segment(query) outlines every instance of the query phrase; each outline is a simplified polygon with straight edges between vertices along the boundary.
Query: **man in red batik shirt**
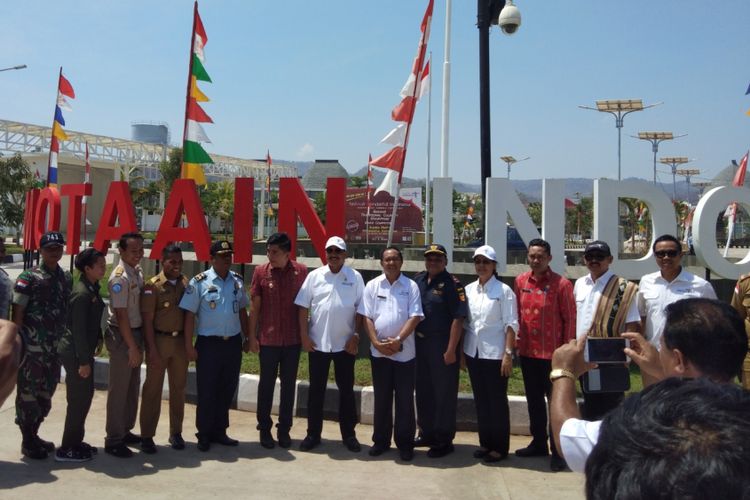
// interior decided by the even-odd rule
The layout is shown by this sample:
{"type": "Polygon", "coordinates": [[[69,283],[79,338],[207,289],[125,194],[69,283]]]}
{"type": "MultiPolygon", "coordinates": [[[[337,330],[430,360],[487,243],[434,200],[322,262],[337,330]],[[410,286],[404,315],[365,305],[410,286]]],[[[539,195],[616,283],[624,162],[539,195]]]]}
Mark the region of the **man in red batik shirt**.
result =
{"type": "Polygon", "coordinates": [[[556,348],[576,337],[576,309],[572,283],[567,279],[553,272],[549,266],[552,257],[549,243],[542,239],[534,239],[529,244],[527,258],[531,270],[516,277],[514,287],[518,303],[519,329],[517,345],[524,382],[532,439],[530,445],[515,452],[517,457],[548,456],[548,438],[552,455],[550,465],[551,471],[562,471],[565,467],[565,463],[555,446],[550,428],[548,435],[546,396],[549,401],[551,390],[550,374],[552,355],[556,348]]]}

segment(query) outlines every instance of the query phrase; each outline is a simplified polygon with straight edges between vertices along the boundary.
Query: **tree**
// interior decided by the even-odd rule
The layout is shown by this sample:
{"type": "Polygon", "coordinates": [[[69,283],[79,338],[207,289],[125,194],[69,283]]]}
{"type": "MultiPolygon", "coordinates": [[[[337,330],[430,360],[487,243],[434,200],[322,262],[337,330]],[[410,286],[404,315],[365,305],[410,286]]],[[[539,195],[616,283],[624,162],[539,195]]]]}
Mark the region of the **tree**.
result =
{"type": "Polygon", "coordinates": [[[181,174],[182,160],[182,148],[174,148],[170,150],[168,160],[160,162],[158,166],[161,175],[160,190],[166,196],[171,192],[174,181],[180,178],[181,174]]]}
{"type": "Polygon", "coordinates": [[[367,179],[366,176],[351,176],[349,179],[349,183],[351,187],[357,188],[361,188],[366,186],[367,179]]]}
{"type": "Polygon", "coordinates": [[[320,192],[314,196],[313,203],[316,213],[324,225],[326,221],[326,207],[327,203],[326,196],[325,192],[320,192]]]}
{"type": "Polygon", "coordinates": [[[222,229],[225,235],[227,234],[232,220],[234,201],[234,183],[230,181],[221,181],[206,184],[200,191],[200,197],[205,213],[209,218],[216,217],[220,219],[222,225],[222,229]]]}
{"type": "Polygon", "coordinates": [[[16,227],[17,237],[20,236],[20,227],[23,222],[25,205],[25,193],[36,186],[35,180],[26,161],[18,153],[8,159],[0,158],[0,226],[16,227]]]}

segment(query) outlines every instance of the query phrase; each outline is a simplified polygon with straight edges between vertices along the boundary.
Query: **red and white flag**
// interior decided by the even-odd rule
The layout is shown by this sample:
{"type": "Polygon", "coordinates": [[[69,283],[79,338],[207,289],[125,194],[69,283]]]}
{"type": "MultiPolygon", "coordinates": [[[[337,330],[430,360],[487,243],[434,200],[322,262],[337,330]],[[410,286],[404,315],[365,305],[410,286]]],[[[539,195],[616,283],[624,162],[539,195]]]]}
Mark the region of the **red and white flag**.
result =
{"type": "MultiPolygon", "coordinates": [[[[733,179],[732,184],[735,187],[739,187],[744,186],[747,167],[749,150],[743,157],[733,179]]],[[[723,216],[733,222],[736,220],[737,202],[732,202],[727,208],[723,216]]]]}

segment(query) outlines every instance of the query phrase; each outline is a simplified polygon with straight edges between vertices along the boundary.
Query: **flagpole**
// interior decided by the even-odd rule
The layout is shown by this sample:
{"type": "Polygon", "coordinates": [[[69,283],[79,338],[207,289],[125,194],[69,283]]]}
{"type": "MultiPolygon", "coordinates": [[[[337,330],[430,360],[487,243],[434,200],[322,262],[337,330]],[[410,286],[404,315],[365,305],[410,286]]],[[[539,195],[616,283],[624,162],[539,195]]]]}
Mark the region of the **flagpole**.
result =
{"type": "MultiPolygon", "coordinates": [[[[425,232],[425,245],[429,245],[431,242],[430,227],[430,189],[431,167],[431,118],[432,84],[432,77],[430,77],[429,84],[428,95],[427,144],[427,170],[425,192],[425,207],[424,218],[425,222],[424,226],[425,232]]],[[[431,64],[432,51],[428,59],[428,64],[431,64]]]]}
{"type": "Polygon", "coordinates": [[[189,49],[189,65],[187,82],[185,111],[183,133],[183,153],[181,173],[181,178],[185,178],[186,176],[184,156],[184,146],[187,138],[188,120],[188,113],[190,101],[193,67],[193,53],[195,42],[196,21],[198,14],[198,4],[197,0],[194,3],[194,10],[193,23],[191,33],[191,41],[189,49]]]}
{"type": "MultiPolygon", "coordinates": [[[[54,126],[56,119],[56,109],[58,105],[57,102],[60,92],[60,86],[62,75],[62,65],[59,71],[57,91],[55,101],[55,110],[53,114],[52,128],[50,140],[50,146],[48,154],[48,161],[47,178],[46,185],[49,186],[50,182],[51,161],[52,149],[52,144],[55,139],[54,134],[54,126]]],[[[59,140],[58,142],[58,150],[59,148],[59,140]]],[[[58,159],[59,157],[59,150],[58,152],[58,159]]]]}
{"type": "MultiPolygon", "coordinates": [[[[84,243],[87,239],[87,229],[86,225],[87,217],[87,196],[83,195],[83,202],[83,237],[84,243]]],[[[86,165],[85,163],[84,183],[90,182],[90,178],[89,153],[88,144],[87,140],[85,144],[86,148],[86,158],[85,156],[86,165]]]]}
{"type": "Polygon", "coordinates": [[[369,244],[369,229],[370,217],[371,195],[371,179],[372,165],[371,167],[372,158],[371,153],[368,157],[367,182],[366,199],[367,206],[365,224],[366,234],[366,244],[369,244]]]}

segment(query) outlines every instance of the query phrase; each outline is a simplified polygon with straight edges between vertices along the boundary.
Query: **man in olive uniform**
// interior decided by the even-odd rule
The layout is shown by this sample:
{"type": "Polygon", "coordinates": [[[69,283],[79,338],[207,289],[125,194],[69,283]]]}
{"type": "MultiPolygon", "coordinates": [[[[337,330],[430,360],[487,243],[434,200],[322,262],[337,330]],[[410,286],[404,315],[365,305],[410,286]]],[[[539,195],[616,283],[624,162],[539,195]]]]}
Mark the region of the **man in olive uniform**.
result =
{"type": "MultiPolygon", "coordinates": [[[[740,277],[735,287],[731,302],[732,307],[739,313],[740,317],[744,320],[745,330],[748,337],[748,343],[750,347],[750,273],[740,277]]],[[[745,389],[750,389],[750,351],[745,358],[742,370],[742,384],[745,389]]]]}
{"type": "Polygon", "coordinates": [[[170,443],[173,449],[184,450],[185,444],[181,435],[185,401],[185,391],[188,363],[185,350],[184,328],[184,311],[178,307],[188,282],[181,272],[183,261],[181,249],[175,245],[169,245],[162,250],[161,261],[162,271],[147,282],[141,294],[141,308],[147,356],[146,378],[143,386],[140,416],[141,436],[141,449],[146,453],[156,453],[156,447],[153,440],[160,415],[162,389],[165,371],[168,373],[169,389],[170,443]]]}
{"type": "Polygon", "coordinates": [[[426,270],[418,274],[414,279],[420,290],[424,319],[416,326],[416,401],[419,433],[414,446],[429,446],[428,457],[438,458],[453,452],[454,448],[452,443],[455,436],[459,369],[457,358],[458,347],[463,331],[463,322],[468,313],[465,293],[462,284],[446,270],[448,256],[444,246],[433,243],[424,252],[426,270]]]}
{"type": "Polygon", "coordinates": [[[138,264],[144,255],[142,234],[135,232],[123,234],[118,243],[120,262],[112,271],[108,284],[110,298],[108,325],[105,336],[105,343],[110,356],[106,422],[105,452],[120,458],[132,457],[132,452],[126,445],[140,443],[140,437],[131,432],[136,420],[140,382],[140,367],[143,357],[142,318],[140,308],[140,296],[144,282],[142,270],[138,264]]]}
{"type": "Polygon", "coordinates": [[[26,353],[26,358],[18,370],[16,404],[16,421],[22,432],[22,455],[32,459],[45,459],[55,448],[54,443],[39,439],[38,430],[51,408],[51,400],[60,378],[60,363],[57,350],[58,344],[66,329],[69,299],[72,288],[72,277],[58,265],[63,253],[64,238],[61,233],[52,231],[44,234],[40,241],[41,265],[25,271],[16,280],[13,297],[13,321],[19,326],[26,353]]]}

